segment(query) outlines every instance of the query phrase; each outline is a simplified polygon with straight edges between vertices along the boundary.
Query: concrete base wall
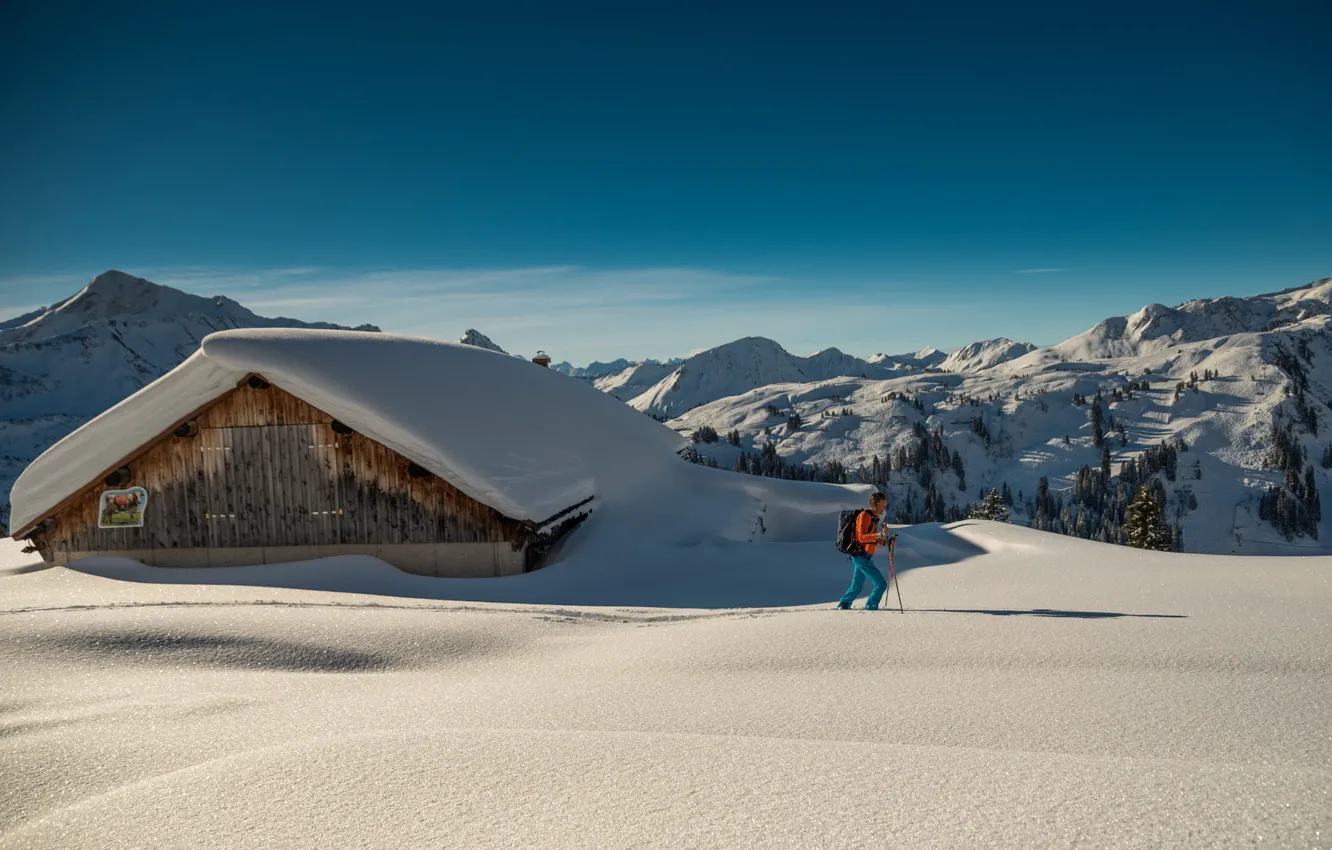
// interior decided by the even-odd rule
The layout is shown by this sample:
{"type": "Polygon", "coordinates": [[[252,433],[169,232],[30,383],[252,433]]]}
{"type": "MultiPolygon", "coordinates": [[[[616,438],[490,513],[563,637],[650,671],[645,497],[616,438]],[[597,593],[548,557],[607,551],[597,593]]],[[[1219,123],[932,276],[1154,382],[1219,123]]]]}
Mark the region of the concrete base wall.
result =
{"type": "Polygon", "coordinates": [[[524,572],[524,550],[514,550],[510,543],[464,543],[430,544],[412,544],[299,546],[233,548],[205,548],[55,552],[51,564],[63,566],[82,558],[98,556],[122,557],[161,567],[223,567],[295,562],[342,555],[366,555],[380,559],[406,572],[437,577],[477,578],[514,575],[524,572]]]}

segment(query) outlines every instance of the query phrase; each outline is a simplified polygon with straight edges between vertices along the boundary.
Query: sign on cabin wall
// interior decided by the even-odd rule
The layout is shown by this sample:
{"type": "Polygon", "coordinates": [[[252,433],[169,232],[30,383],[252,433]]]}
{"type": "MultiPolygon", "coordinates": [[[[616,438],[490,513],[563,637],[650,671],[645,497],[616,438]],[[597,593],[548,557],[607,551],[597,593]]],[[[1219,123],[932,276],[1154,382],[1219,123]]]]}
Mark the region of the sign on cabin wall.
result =
{"type": "Polygon", "coordinates": [[[126,489],[102,491],[100,502],[98,524],[99,528],[111,528],[142,527],[148,492],[143,488],[138,486],[126,489]]]}

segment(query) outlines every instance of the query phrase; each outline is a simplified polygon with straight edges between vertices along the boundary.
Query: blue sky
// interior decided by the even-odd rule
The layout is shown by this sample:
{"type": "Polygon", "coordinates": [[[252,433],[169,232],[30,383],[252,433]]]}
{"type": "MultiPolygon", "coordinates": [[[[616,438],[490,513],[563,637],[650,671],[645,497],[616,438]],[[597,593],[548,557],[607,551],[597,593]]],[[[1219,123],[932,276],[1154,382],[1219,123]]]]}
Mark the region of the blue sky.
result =
{"type": "Polygon", "coordinates": [[[999,335],[1049,344],[1146,303],[1276,290],[1332,274],[1332,78],[1324,47],[1332,19],[1327,3],[732,4],[319,4],[6,4],[0,8],[0,101],[0,316],[65,297],[101,269],[118,268],[202,294],[226,293],[256,310],[452,339],[474,325],[513,351],[548,350],[560,360],[674,356],[749,334],[769,335],[798,353],[834,345],[857,354],[945,347],[999,335]]]}

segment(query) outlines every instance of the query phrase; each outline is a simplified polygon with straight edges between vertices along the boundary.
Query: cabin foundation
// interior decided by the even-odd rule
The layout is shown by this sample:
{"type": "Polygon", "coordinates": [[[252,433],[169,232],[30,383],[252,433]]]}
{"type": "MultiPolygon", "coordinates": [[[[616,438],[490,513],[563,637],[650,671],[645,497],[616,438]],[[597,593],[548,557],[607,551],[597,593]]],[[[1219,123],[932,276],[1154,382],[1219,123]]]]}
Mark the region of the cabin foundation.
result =
{"type": "Polygon", "coordinates": [[[409,544],[200,548],[78,551],[53,552],[52,566],[65,566],[79,559],[91,557],[123,557],[153,566],[171,568],[231,567],[298,562],[337,556],[354,555],[370,556],[386,562],[405,572],[426,576],[467,578],[496,577],[520,574],[526,570],[525,552],[505,543],[409,544]]]}

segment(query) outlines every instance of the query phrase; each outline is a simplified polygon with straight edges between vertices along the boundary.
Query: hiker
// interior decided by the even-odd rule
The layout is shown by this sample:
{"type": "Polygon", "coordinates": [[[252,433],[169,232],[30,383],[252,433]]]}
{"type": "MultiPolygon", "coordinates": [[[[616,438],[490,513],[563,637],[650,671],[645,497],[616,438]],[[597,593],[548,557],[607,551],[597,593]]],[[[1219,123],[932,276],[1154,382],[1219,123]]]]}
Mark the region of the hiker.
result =
{"type": "Polygon", "coordinates": [[[859,594],[867,576],[873,583],[873,588],[864,606],[866,610],[877,610],[880,602],[888,587],[886,578],[873,562],[873,556],[879,544],[895,546],[896,534],[886,539],[882,537],[881,519],[887,508],[887,498],[884,493],[876,491],[870,495],[869,510],[860,510],[855,520],[854,533],[848,553],[853,567],[853,578],[850,586],[839,602],[838,609],[848,610],[859,594]]]}

